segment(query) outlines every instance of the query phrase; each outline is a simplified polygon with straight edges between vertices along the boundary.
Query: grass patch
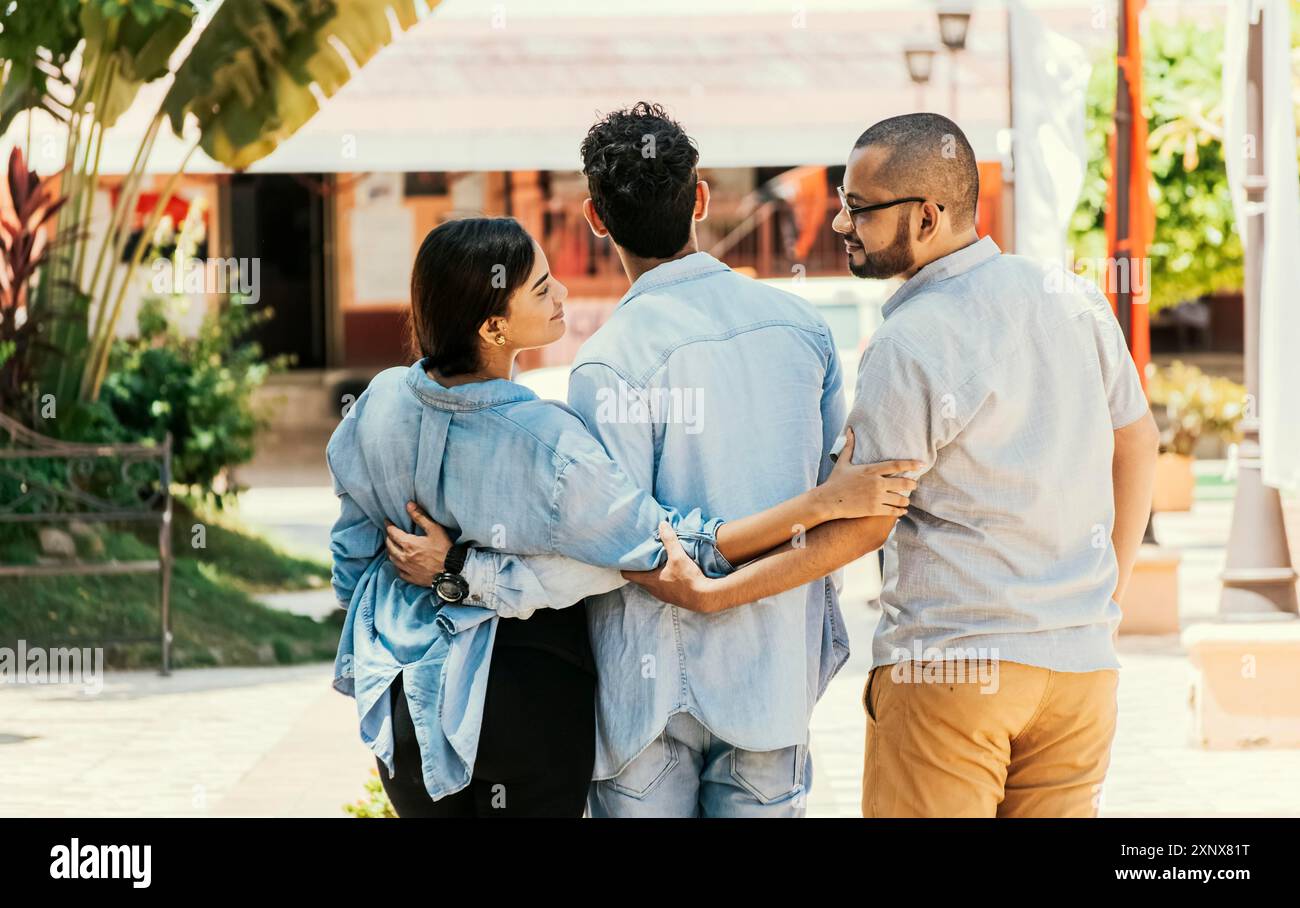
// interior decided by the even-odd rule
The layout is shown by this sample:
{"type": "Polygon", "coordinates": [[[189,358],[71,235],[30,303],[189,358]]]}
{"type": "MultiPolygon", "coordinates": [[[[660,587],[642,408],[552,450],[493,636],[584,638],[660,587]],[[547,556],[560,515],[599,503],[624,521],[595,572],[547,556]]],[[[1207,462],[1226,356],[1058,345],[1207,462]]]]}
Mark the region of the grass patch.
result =
{"type": "Polygon", "coordinates": [[[173,519],[174,553],[178,559],[188,558],[216,566],[244,590],[252,593],[323,588],[329,584],[330,570],[328,563],[284,552],[271,542],[241,524],[228,513],[199,508],[176,502],[173,519]],[[204,536],[205,548],[195,547],[195,540],[204,536]]]}
{"type": "MultiPolygon", "coordinates": [[[[322,622],[269,609],[253,599],[260,592],[326,588],[330,571],[326,563],[289,554],[224,516],[176,503],[173,523],[174,555],[171,591],[173,642],[172,661],[175,667],[292,663],[333,659],[343,616],[322,622]]],[[[105,646],[105,663],[115,667],[157,666],[160,662],[158,575],[143,575],[0,578],[0,645],[12,646],[21,638],[30,645],[97,645],[109,639],[144,637],[155,641],[105,646]]],[[[126,526],[94,525],[95,537],[77,536],[78,556],[84,560],[144,560],[156,557],[156,530],[126,526]]],[[[0,541],[0,564],[35,563],[39,552],[35,529],[7,526],[0,541]]]]}

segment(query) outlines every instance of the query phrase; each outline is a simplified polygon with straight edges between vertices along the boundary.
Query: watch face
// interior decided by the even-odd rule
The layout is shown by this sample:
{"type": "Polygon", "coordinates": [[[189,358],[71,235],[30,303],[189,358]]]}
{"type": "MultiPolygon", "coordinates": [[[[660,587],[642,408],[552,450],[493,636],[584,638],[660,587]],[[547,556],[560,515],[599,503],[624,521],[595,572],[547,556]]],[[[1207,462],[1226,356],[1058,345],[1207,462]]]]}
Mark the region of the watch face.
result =
{"type": "Polygon", "coordinates": [[[449,602],[456,602],[462,600],[466,592],[466,586],[460,577],[447,577],[438,580],[435,586],[435,590],[440,598],[449,602]]]}

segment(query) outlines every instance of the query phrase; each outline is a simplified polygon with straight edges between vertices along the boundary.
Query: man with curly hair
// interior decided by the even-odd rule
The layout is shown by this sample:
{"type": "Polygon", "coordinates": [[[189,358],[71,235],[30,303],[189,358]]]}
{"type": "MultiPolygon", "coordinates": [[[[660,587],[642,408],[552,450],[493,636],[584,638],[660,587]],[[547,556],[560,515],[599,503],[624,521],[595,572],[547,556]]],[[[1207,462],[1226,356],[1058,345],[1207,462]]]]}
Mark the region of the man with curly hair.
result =
{"type": "MultiPolygon", "coordinates": [[[[666,506],[738,515],[759,511],[825,480],[846,415],[835,344],[825,320],[804,300],[736,273],[699,247],[694,223],[708,215],[709,187],[697,174],[698,151],[686,133],[660,106],[643,102],[606,115],[590,129],[580,148],[590,193],[582,208],[594,234],[611,239],[632,285],[606,323],[580,349],[570,377],[569,402],[625,472],[666,506]]],[[[587,600],[589,627],[598,674],[596,763],[589,807],[595,817],[670,816],[801,816],[811,781],[807,728],[814,705],[849,654],[837,597],[838,577],[822,577],[725,613],[709,614],[674,608],[634,584],[587,600]]],[[[500,602],[535,596],[568,603],[573,563],[545,569],[545,558],[515,562],[518,574],[477,577],[488,599],[500,602]]],[[[894,518],[850,520],[863,553],[882,545],[894,518]]],[[[799,545],[804,528],[794,526],[790,536],[799,545]]]]}

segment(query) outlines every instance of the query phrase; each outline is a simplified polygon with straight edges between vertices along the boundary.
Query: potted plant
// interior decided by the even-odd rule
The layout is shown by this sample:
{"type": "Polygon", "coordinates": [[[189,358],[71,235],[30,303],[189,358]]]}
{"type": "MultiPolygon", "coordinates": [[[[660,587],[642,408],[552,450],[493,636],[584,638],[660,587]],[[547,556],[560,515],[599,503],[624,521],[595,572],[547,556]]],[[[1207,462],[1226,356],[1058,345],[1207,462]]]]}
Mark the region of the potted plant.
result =
{"type": "Polygon", "coordinates": [[[1193,467],[1196,446],[1202,437],[1215,436],[1231,444],[1240,440],[1239,423],[1246,408],[1246,392],[1243,386],[1224,377],[1207,375],[1197,367],[1175,360],[1171,365],[1151,372],[1148,384],[1150,400],[1158,415],[1162,408],[1166,418],[1161,440],[1161,451],[1157,464],[1153,511],[1190,511],[1195,481],[1193,467]]]}

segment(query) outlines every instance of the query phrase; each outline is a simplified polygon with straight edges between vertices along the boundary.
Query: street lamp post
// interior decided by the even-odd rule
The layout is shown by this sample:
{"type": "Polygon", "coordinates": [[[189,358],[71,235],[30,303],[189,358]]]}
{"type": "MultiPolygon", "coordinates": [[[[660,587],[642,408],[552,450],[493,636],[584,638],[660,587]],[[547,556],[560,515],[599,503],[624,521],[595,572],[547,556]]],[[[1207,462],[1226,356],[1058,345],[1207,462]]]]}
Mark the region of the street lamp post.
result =
{"type": "Polygon", "coordinates": [[[910,78],[916,87],[917,97],[917,111],[924,109],[924,86],[928,84],[931,78],[936,51],[932,46],[920,44],[910,45],[904,49],[905,60],[910,78]]]}
{"type": "Polygon", "coordinates": [[[940,39],[948,51],[950,100],[949,99],[950,117],[955,121],[958,115],[957,104],[957,56],[966,46],[971,14],[971,2],[947,2],[938,9],[938,22],[940,39]]]}
{"type": "MultiPolygon", "coordinates": [[[[1259,331],[1263,262],[1261,253],[1265,236],[1264,204],[1267,188],[1262,154],[1247,155],[1245,185],[1246,203],[1244,317],[1245,374],[1249,405],[1241,423],[1243,438],[1239,448],[1237,484],[1219,610],[1221,617],[1242,619],[1293,616],[1297,613],[1296,574],[1291,561],[1278,491],[1262,483],[1259,435],[1259,331]]],[[[1262,10],[1249,28],[1246,104],[1247,134],[1256,138],[1257,147],[1262,145],[1264,118],[1263,20],[1266,13],[1262,10]]],[[[1281,191],[1294,191],[1294,187],[1280,187],[1281,191]]]]}

